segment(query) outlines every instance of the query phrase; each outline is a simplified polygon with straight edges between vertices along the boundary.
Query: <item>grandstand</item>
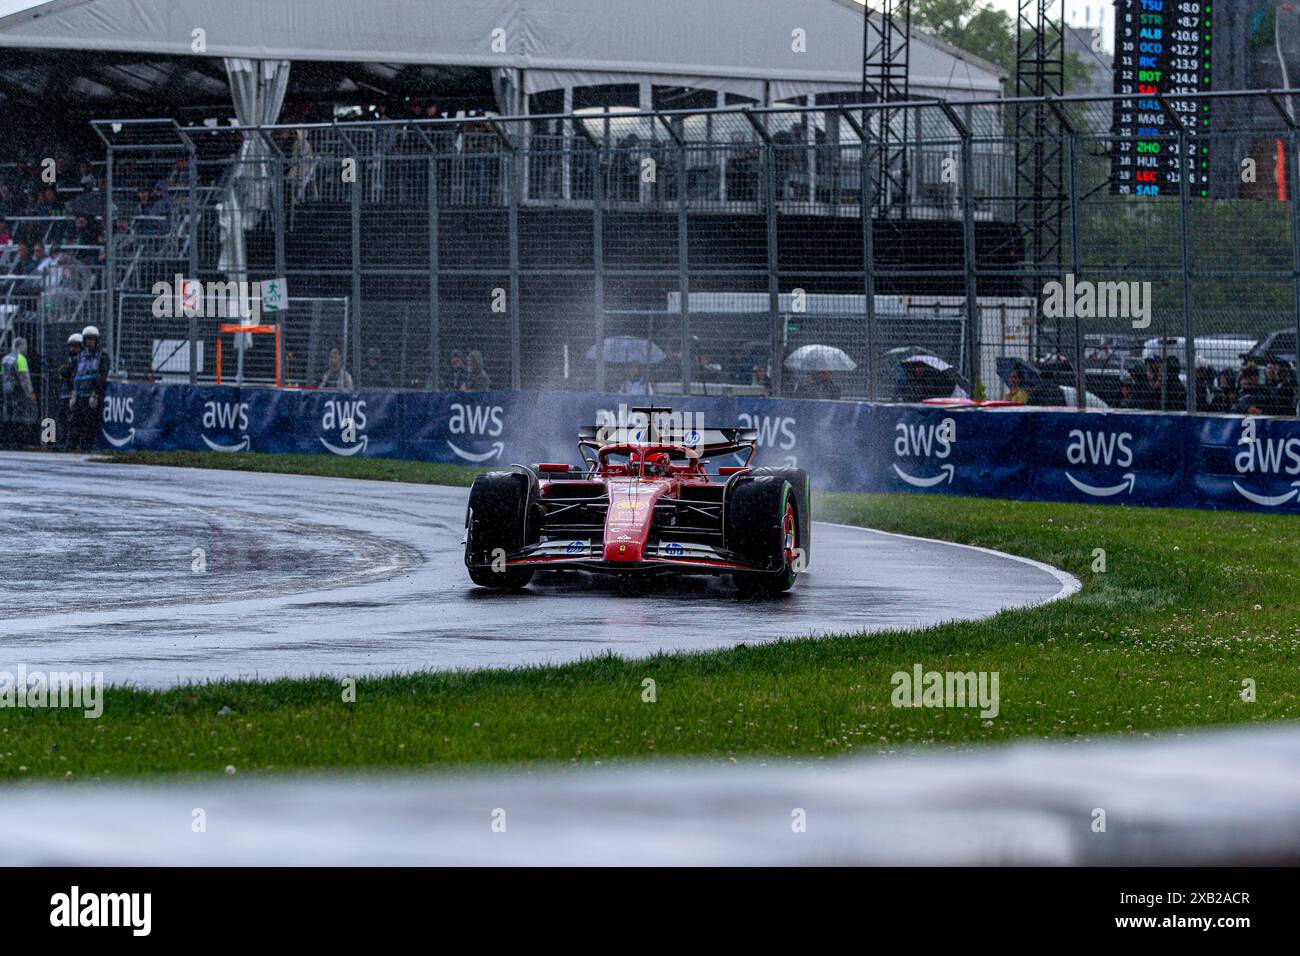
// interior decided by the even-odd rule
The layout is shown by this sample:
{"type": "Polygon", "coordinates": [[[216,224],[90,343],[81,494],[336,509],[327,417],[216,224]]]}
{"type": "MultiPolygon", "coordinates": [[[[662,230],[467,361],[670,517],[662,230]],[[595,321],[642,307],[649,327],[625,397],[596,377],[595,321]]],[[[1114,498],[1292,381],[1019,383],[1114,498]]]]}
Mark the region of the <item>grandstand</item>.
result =
{"type": "MultiPolygon", "coordinates": [[[[656,316],[684,286],[727,293],[762,291],[769,283],[768,205],[779,212],[780,268],[821,294],[861,294],[861,138],[842,105],[861,98],[861,6],[848,0],[749,3],[743,18],[724,0],[676,0],[650,5],[621,0],[554,0],[356,4],[342,0],[207,3],[202,0],[52,0],[0,6],[0,112],[28,137],[9,143],[10,215],[30,244],[63,240],[74,203],[100,219],[99,233],[78,254],[80,274],[54,297],[48,284],[0,279],[10,329],[42,310],[41,347],[87,320],[106,325],[117,371],[136,378],[211,377],[212,329],[160,324],[151,311],[154,284],[181,275],[206,279],[286,277],[293,295],[287,348],[302,341],[301,383],[317,376],[323,344],[340,344],[359,374],[371,350],[383,353],[384,381],[411,388],[439,384],[439,356],[450,347],[482,351],[494,383],[573,387],[589,372],[578,358],[596,327],[655,335],[656,316]],[[37,162],[52,154],[60,165],[54,202],[42,202],[37,162]],[[604,276],[593,276],[593,206],[601,206],[604,276]],[[763,149],[775,157],[774,197],[764,195],[763,149]],[[490,308],[497,289],[508,291],[509,327],[490,308]],[[754,124],[737,110],[783,109],[754,124]],[[360,158],[355,188],[342,167],[360,158]],[[591,315],[598,284],[605,314],[591,315]]],[[[880,213],[878,254],[898,268],[883,292],[959,295],[963,279],[948,266],[962,251],[961,208],[940,164],[954,155],[947,122],[938,109],[916,112],[909,194],[880,213]]],[[[963,110],[964,123],[991,139],[975,148],[976,224],[989,261],[1015,262],[1018,242],[1008,206],[1011,152],[999,142],[1001,70],[927,35],[914,33],[909,58],[914,98],[984,100],[963,110]]],[[[0,277],[11,275],[20,252],[15,245],[0,260],[0,277]]],[[[752,324],[728,334],[765,338],[766,327],[752,324]]],[[[269,359],[252,357],[248,372],[269,374],[269,359]]]]}

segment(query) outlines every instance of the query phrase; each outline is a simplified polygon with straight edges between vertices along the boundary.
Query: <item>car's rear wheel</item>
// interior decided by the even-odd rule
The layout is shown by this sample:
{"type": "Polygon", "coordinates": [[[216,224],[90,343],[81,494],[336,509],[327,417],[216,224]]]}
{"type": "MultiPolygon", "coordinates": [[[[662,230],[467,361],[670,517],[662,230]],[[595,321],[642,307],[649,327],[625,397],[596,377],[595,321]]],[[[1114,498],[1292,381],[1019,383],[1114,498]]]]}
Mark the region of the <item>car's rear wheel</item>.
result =
{"type": "Polygon", "coordinates": [[[529,507],[529,485],[525,475],[508,472],[497,472],[478,476],[471,489],[467,517],[465,561],[471,581],[478,586],[500,590],[516,590],[524,587],[533,579],[532,569],[505,569],[504,564],[505,556],[532,540],[529,507]]]}
{"type": "Polygon", "coordinates": [[[757,596],[777,594],[787,590],[795,583],[800,565],[800,505],[792,484],[779,475],[764,474],[743,482],[733,489],[727,504],[724,533],[727,548],[746,564],[754,566],[755,570],[733,573],[734,584],[742,594],[757,596]]]}

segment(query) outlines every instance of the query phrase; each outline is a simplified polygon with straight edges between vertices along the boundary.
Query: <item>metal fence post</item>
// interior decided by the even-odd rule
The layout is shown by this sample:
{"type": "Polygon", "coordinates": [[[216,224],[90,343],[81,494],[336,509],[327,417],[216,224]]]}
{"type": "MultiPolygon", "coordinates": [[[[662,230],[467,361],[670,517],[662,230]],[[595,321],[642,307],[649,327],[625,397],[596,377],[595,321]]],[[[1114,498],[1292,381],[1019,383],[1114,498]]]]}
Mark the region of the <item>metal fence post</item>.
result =
{"type": "MultiPolygon", "coordinates": [[[[1071,268],[1075,283],[1082,281],[1079,239],[1077,176],[1077,138],[1071,131],[1067,143],[1067,185],[1070,216],[1071,268]]],[[[1082,410],[1086,408],[1086,376],[1082,326],[1082,322],[1076,313],[1074,325],[1076,408],[1082,410]]]]}
{"type": "Polygon", "coordinates": [[[867,367],[867,393],[870,401],[879,401],[879,388],[877,378],[880,361],[876,353],[877,347],[876,288],[874,268],[874,223],[873,218],[875,183],[872,175],[873,165],[868,124],[864,121],[861,127],[860,196],[862,243],[863,288],[865,300],[865,340],[867,367]]]}
{"type": "MultiPolygon", "coordinates": [[[[189,145],[188,181],[189,197],[189,257],[188,268],[191,279],[197,280],[199,276],[199,214],[198,191],[197,156],[192,141],[189,145]]],[[[189,383],[196,386],[198,378],[199,350],[199,333],[197,312],[191,308],[188,322],[189,354],[189,383]]]]}
{"type": "Polygon", "coordinates": [[[682,393],[685,397],[691,394],[691,364],[693,360],[689,329],[690,299],[687,208],[687,169],[686,146],[684,141],[678,143],[677,170],[677,200],[678,279],[680,293],[682,384],[682,393]]]}
{"type": "MultiPolygon", "coordinates": [[[[286,235],[287,221],[284,197],[284,191],[286,172],[283,154],[270,136],[265,136],[266,143],[275,153],[274,176],[272,188],[275,270],[275,278],[285,278],[287,288],[287,276],[286,235]]],[[[276,314],[275,319],[279,332],[274,338],[275,343],[277,368],[285,368],[285,314],[276,314]]],[[[289,309],[287,300],[284,308],[289,309]]]]}
{"type": "Polygon", "coordinates": [[[107,246],[105,254],[105,273],[103,277],[105,302],[105,328],[103,332],[107,333],[106,350],[112,356],[111,366],[115,371],[120,368],[117,352],[117,337],[114,333],[116,313],[115,289],[116,275],[116,236],[113,199],[115,179],[114,146],[110,141],[107,148],[106,167],[105,231],[107,246]]]}
{"type": "MultiPolygon", "coordinates": [[[[1179,180],[1180,210],[1180,227],[1182,258],[1184,364],[1186,378],[1185,397],[1185,409],[1189,414],[1196,411],[1194,322],[1192,311],[1191,258],[1189,224],[1190,199],[1189,178],[1194,165],[1188,161],[1189,140],[1185,129],[1179,129],[1179,158],[1181,169],[1179,180]]],[[[1167,366],[1161,370],[1162,393],[1160,409],[1164,410],[1169,375],[1167,366]]]]}
{"type": "Polygon", "coordinates": [[[595,384],[597,392],[603,392],[606,387],[606,364],[604,358],[604,341],[606,337],[606,325],[604,275],[603,208],[603,179],[599,144],[593,143],[591,152],[592,160],[592,218],[593,240],[593,300],[595,316],[595,345],[597,357],[596,380],[595,384]]]}
{"type": "Polygon", "coordinates": [[[778,217],[774,163],[774,144],[769,141],[765,145],[767,160],[765,167],[765,191],[766,259],[769,315],[769,331],[772,359],[771,389],[776,396],[784,393],[783,370],[785,329],[780,307],[779,274],[778,217]]]}
{"type": "Polygon", "coordinates": [[[357,157],[356,175],[352,184],[350,233],[351,251],[351,280],[352,298],[351,307],[352,319],[350,332],[351,336],[350,346],[352,371],[353,375],[359,375],[362,367],[360,346],[362,333],[361,305],[362,297],[361,252],[361,200],[363,171],[360,157],[357,157]]]}
{"type": "Polygon", "coordinates": [[[777,190],[775,174],[776,148],[772,139],[764,125],[747,112],[746,116],[755,132],[762,142],[765,160],[762,164],[763,176],[763,205],[765,216],[766,267],[768,292],[770,353],[772,358],[771,388],[775,395],[783,395],[784,324],[780,310],[777,190]]]}
{"type": "Polygon", "coordinates": [[[427,175],[428,185],[427,221],[428,237],[428,302],[430,318],[430,347],[432,364],[430,382],[431,388],[436,391],[441,387],[440,294],[439,272],[440,262],[439,235],[439,214],[437,160],[435,156],[431,156],[428,161],[427,175]]]}
{"type": "Polygon", "coordinates": [[[982,387],[979,350],[981,346],[980,313],[978,302],[976,247],[973,212],[973,162],[971,136],[968,130],[962,132],[963,231],[964,287],[967,327],[967,348],[971,364],[969,373],[972,389],[978,392],[982,387]]]}
{"type": "MultiPolygon", "coordinates": [[[[1300,204],[1297,200],[1297,190],[1300,186],[1296,176],[1300,176],[1300,127],[1292,122],[1291,133],[1291,147],[1289,151],[1288,162],[1290,170],[1288,197],[1291,217],[1293,308],[1293,326],[1295,330],[1298,349],[1296,371],[1300,373],[1300,204]]],[[[1300,417],[1300,390],[1298,390],[1295,414],[1300,417]]]]}
{"type": "Polygon", "coordinates": [[[967,371],[974,398],[982,386],[980,375],[980,314],[977,298],[977,272],[973,198],[973,134],[951,106],[941,103],[941,108],[960,137],[960,149],[962,212],[963,273],[966,320],[965,348],[969,364],[967,371]]]}
{"type": "Polygon", "coordinates": [[[518,152],[512,145],[508,150],[510,166],[508,180],[509,199],[508,212],[509,252],[509,306],[510,330],[511,390],[521,390],[521,336],[519,230],[518,211],[519,184],[518,179],[518,152]]]}
{"type": "MultiPolygon", "coordinates": [[[[1068,192],[1067,199],[1070,218],[1071,271],[1076,283],[1082,280],[1077,173],[1077,132],[1055,99],[1049,97],[1046,101],[1058,122],[1062,136],[1066,141],[1066,159],[1068,166],[1065,183],[1068,192]]],[[[1074,364],[1076,396],[1076,408],[1082,410],[1086,408],[1086,390],[1087,384],[1082,319],[1076,314],[1074,321],[1074,364]]]]}

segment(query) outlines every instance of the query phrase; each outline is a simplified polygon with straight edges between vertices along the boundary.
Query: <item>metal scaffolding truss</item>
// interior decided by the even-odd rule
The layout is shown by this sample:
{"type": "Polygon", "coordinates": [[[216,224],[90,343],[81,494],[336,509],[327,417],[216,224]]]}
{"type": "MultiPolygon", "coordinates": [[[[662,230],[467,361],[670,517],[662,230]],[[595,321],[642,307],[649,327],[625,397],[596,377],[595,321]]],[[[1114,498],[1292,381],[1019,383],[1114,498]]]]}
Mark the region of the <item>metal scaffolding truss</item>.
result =
{"type": "MultiPolygon", "coordinates": [[[[1057,113],[1047,101],[1014,106],[1016,154],[1016,220],[1026,231],[1025,257],[1035,276],[1058,274],[1061,266],[1064,210],[1066,205],[1064,140],[1057,113]]],[[[1064,46],[1062,28],[1062,4],[1057,0],[1019,0],[1017,28],[1016,97],[1061,97],[1064,87],[1064,46]]]]}
{"type": "MultiPolygon", "coordinates": [[[[910,0],[874,0],[864,5],[862,102],[892,103],[909,101],[909,60],[910,0]]],[[[876,216],[883,218],[892,215],[906,219],[908,208],[908,131],[910,114],[907,110],[888,107],[874,114],[872,132],[877,136],[875,207],[876,216]]]]}

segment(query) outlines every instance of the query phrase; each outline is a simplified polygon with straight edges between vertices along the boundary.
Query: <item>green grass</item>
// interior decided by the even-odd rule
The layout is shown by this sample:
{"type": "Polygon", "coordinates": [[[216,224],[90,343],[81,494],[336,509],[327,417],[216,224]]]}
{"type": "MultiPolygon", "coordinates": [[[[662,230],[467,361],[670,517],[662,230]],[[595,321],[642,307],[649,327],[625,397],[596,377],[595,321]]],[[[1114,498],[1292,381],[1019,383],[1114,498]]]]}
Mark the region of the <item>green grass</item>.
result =
{"type": "Polygon", "coordinates": [[[456,465],[392,459],[352,457],[342,457],[333,455],[287,454],[283,455],[243,452],[137,451],[110,451],[93,460],[118,463],[310,475],[315,476],[438,484],[469,487],[475,476],[485,470],[456,465]]]}
{"type": "MultiPolygon", "coordinates": [[[[355,703],[345,703],[338,679],[219,684],[154,693],[112,689],[99,721],[65,710],[0,711],[0,778],[117,776],[162,771],[213,773],[233,764],[241,773],[330,768],[448,766],[487,762],[609,762],[652,755],[695,755],[724,760],[795,760],[892,751],[912,744],[951,747],[1023,737],[1069,739],[1300,717],[1300,564],[1295,517],[1015,502],[932,496],[819,495],[818,518],[992,547],[1050,562],[1081,577],[1084,592],[1054,605],[925,630],[743,647],[721,652],[665,655],[635,662],[604,657],[562,667],[403,676],[357,681],[355,703]],[[928,670],[999,671],[1001,714],[987,722],[975,710],[894,708],[890,676],[918,663],[928,670]],[[1256,681],[1257,701],[1241,700],[1242,680],[1256,681]],[[644,680],[655,681],[657,701],[642,702],[644,680]],[[1106,550],[1106,571],[1094,573],[1095,549],[1106,550]]],[[[330,469],[348,467],[378,478],[395,463],[322,459],[330,469]]]]}

